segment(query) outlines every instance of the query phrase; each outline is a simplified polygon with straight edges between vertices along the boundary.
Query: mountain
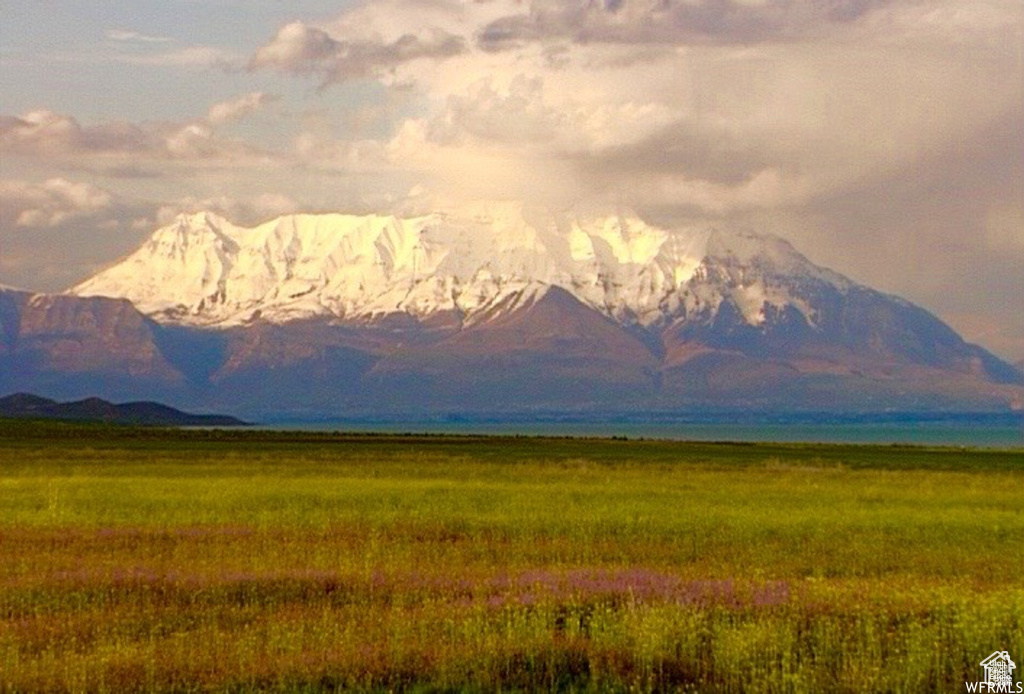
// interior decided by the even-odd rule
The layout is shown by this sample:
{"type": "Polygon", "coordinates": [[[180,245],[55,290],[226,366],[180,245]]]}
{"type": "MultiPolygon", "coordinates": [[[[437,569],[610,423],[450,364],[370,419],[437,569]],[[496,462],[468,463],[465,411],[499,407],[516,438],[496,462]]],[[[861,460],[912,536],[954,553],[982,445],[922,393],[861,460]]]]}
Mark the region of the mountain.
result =
{"type": "Polygon", "coordinates": [[[31,390],[57,397],[147,397],[183,406],[236,411],[252,416],[338,416],[427,412],[646,412],[717,408],[767,410],[1000,410],[1024,408],[1024,378],[1016,369],[962,338],[926,310],[817,266],[779,237],[713,230],[657,228],[634,216],[573,216],[509,204],[485,204],[421,216],[288,215],[248,229],[210,213],[184,215],[154,233],[134,254],[58,297],[0,290],[0,390],[31,390]]]}
{"type": "Polygon", "coordinates": [[[494,204],[406,219],[390,216],[288,215],[248,230],[209,212],[183,216],[158,231],[129,258],[70,290],[75,295],[125,298],[160,322],[224,328],[260,320],[281,323],[312,316],[363,322],[398,313],[422,319],[444,313],[468,322],[532,287],[559,287],[621,324],[657,325],[678,316],[717,310],[719,303],[729,299],[751,325],[765,322],[764,308],[792,306],[813,323],[809,307],[780,284],[765,282],[769,275],[821,282],[845,290],[851,283],[837,274],[816,267],[780,238],[702,230],[664,231],[633,217],[614,216],[580,219],[510,204],[494,204]],[[736,270],[722,282],[708,282],[706,258],[722,259],[736,270]]]}
{"type": "Polygon", "coordinates": [[[88,421],[147,426],[241,426],[246,423],[233,417],[222,415],[201,415],[187,413],[155,402],[134,402],[115,404],[95,397],[73,402],[60,402],[27,393],[18,393],[0,398],[0,418],[59,419],[63,420],[88,421]]]}
{"type": "Polygon", "coordinates": [[[168,361],[155,341],[157,325],[141,314],[128,300],[39,294],[0,289],[0,392],[15,390],[39,390],[83,397],[92,393],[96,383],[108,397],[131,398],[140,389],[145,390],[149,384],[167,385],[181,382],[181,375],[168,361]],[[18,388],[20,382],[29,387],[18,388]]]}

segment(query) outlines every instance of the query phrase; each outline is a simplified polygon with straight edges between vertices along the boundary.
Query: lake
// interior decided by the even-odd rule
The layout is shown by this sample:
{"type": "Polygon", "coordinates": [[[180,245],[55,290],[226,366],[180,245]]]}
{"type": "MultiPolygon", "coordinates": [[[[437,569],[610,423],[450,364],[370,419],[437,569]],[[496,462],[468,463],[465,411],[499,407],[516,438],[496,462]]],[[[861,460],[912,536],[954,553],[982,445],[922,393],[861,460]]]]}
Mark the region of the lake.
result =
{"type": "Polygon", "coordinates": [[[926,415],[897,413],[885,414],[828,416],[804,414],[769,416],[745,415],[697,415],[642,417],[578,417],[547,414],[534,416],[482,416],[453,415],[383,419],[356,418],[308,421],[278,421],[258,423],[256,427],[280,430],[301,430],[398,433],[597,437],[614,437],[706,441],[854,443],[934,445],[995,448],[1024,447],[1024,414],[956,414],[926,415]]]}

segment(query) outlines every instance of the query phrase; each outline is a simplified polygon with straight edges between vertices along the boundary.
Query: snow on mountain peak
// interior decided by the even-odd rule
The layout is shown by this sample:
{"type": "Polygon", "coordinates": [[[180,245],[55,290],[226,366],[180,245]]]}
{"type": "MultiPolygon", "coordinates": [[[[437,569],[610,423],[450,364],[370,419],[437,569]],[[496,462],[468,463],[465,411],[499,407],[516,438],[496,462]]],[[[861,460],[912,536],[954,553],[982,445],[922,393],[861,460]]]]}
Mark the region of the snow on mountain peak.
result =
{"type": "Polygon", "coordinates": [[[765,305],[792,303],[812,321],[812,312],[781,286],[764,278],[776,275],[808,276],[836,285],[846,280],[812,265],[782,239],[746,234],[657,228],[632,215],[578,217],[529,208],[519,203],[485,203],[411,218],[386,215],[304,214],[286,215],[251,228],[238,226],[211,212],[184,214],[158,230],[130,257],[71,289],[72,295],[124,297],[158,321],[223,327],[259,320],[279,322],[308,317],[367,320],[398,312],[422,317],[440,311],[455,312],[468,321],[538,299],[544,286],[560,286],[584,303],[623,323],[653,324],[680,312],[698,314],[731,298],[751,325],[763,321],[765,305]],[[726,279],[714,290],[698,285],[710,272],[726,279]]]}

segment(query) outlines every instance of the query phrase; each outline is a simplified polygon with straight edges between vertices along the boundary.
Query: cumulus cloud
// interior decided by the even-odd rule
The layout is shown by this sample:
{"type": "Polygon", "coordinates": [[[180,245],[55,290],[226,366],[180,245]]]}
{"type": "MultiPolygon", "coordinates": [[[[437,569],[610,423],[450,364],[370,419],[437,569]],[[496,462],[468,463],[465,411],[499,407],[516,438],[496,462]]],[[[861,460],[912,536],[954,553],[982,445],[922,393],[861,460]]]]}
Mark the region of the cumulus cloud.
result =
{"type": "Polygon", "coordinates": [[[84,128],[74,117],[42,109],[27,112],[19,117],[0,117],[0,150],[21,154],[61,155],[78,151],[107,151],[116,150],[138,152],[151,148],[154,144],[152,136],[136,125],[120,122],[108,123],[84,128]]]}
{"type": "Polygon", "coordinates": [[[140,177],[153,177],[155,172],[140,165],[148,160],[153,162],[176,161],[207,162],[216,160],[267,162],[272,156],[267,152],[248,145],[242,141],[221,136],[217,131],[218,127],[237,121],[263,108],[278,97],[261,92],[252,92],[212,105],[204,118],[183,122],[154,122],[139,124],[124,122],[111,122],[85,126],[72,116],[43,109],[35,110],[16,117],[0,116],[0,152],[55,161],[76,161],[97,170],[108,171],[115,177],[132,177],[133,171],[140,177]]]}
{"type": "Polygon", "coordinates": [[[333,60],[340,49],[341,43],[331,38],[327,32],[307,25],[299,20],[283,26],[269,43],[260,48],[251,59],[250,66],[254,69],[265,67],[274,67],[284,71],[302,74],[317,71],[333,60]]]}
{"type": "Polygon", "coordinates": [[[507,179],[509,169],[522,169],[571,195],[615,196],[640,204],[692,214],[694,205],[719,216],[759,206],[766,212],[819,199],[872,177],[910,168],[927,152],[965,141],[978,129],[1021,109],[1020,63],[1012,47],[1021,39],[1021,6],[1002,0],[979,3],[966,12],[954,2],[802,2],[796,1],[672,3],[657,2],[573,3],[537,1],[524,8],[495,1],[506,13],[476,26],[477,50],[416,72],[428,113],[400,125],[391,147],[417,162],[415,142],[422,144],[425,173],[437,179],[439,158],[466,161],[466,175],[453,177],[453,186],[472,176],[507,179]],[[478,168],[482,161],[506,161],[499,170],[478,168]],[[512,19],[517,31],[491,32],[512,19]]]}
{"type": "Polygon", "coordinates": [[[277,98],[262,92],[251,92],[226,101],[219,102],[210,107],[207,116],[207,121],[214,126],[239,120],[263,108],[277,98]]]}
{"type": "Polygon", "coordinates": [[[127,200],[116,192],[79,178],[53,177],[44,180],[0,179],[0,271],[6,284],[36,291],[61,291],[94,273],[113,260],[130,252],[141,241],[140,231],[132,228],[131,219],[144,216],[147,205],[127,200]]]}
{"type": "Polygon", "coordinates": [[[378,36],[355,39],[336,39],[325,30],[297,21],[283,26],[269,43],[258,49],[249,62],[250,70],[269,68],[300,75],[316,74],[320,76],[324,85],[369,77],[379,77],[406,63],[422,59],[440,60],[462,54],[466,49],[465,39],[440,29],[430,29],[419,34],[407,33],[389,42],[378,36]]]}
{"type": "Polygon", "coordinates": [[[6,227],[32,228],[55,227],[70,221],[96,217],[111,210],[115,201],[109,192],[85,182],[75,182],[62,178],[52,178],[40,183],[17,180],[0,180],[0,224],[6,227]]]}
{"type": "Polygon", "coordinates": [[[430,122],[431,138],[436,142],[444,144],[471,138],[494,143],[506,143],[518,146],[548,146],[554,141],[564,137],[566,129],[571,127],[569,116],[545,103],[543,82],[539,77],[531,78],[520,75],[513,79],[507,90],[498,89],[489,78],[470,86],[466,93],[449,95],[445,108],[430,122]]]}

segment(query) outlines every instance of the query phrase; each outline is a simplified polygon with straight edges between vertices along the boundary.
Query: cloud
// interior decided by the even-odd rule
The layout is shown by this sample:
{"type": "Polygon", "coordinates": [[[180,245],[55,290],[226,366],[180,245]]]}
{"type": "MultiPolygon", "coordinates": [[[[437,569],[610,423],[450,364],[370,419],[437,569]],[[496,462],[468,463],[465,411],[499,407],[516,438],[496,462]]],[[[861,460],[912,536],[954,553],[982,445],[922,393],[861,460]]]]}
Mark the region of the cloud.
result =
{"type": "Polygon", "coordinates": [[[251,92],[226,101],[219,102],[210,107],[207,116],[207,122],[215,126],[239,120],[263,108],[270,103],[278,98],[262,92],[251,92]]]}
{"type": "Polygon", "coordinates": [[[324,70],[326,65],[334,60],[341,47],[341,43],[333,39],[324,31],[307,25],[299,20],[283,26],[269,43],[260,48],[251,59],[250,67],[254,69],[272,67],[288,72],[303,74],[324,70]]]}
{"type": "Polygon", "coordinates": [[[0,224],[7,228],[15,227],[30,228],[55,227],[70,221],[96,217],[111,210],[114,204],[113,196],[105,190],[84,182],[73,182],[63,178],[51,178],[39,184],[18,180],[0,180],[0,224]]]}
{"type": "Polygon", "coordinates": [[[168,36],[148,34],[128,28],[110,28],[105,33],[107,43],[101,50],[87,53],[61,55],[59,59],[80,62],[116,63],[142,66],[175,67],[190,69],[219,69],[230,72],[239,70],[244,66],[245,56],[237,51],[220,46],[199,44],[191,45],[176,45],[176,40],[168,36]]]}
{"type": "Polygon", "coordinates": [[[144,168],[130,163],[123,165],[116,165],[101,169],[99,173],[106,177],[114,179],[140,180],[141,179],[158,179],[164,176],[163,172],[153,168],[144,168]]]}
{"type": "Polygon", "coordinates": [[[166,43],[171,41],[170,37],[157,36],[144,34],[133,30],[121,29],[114,28],[106,31],[106,37],[111,40],[121,42],[154,43],[166,43]]]}
{"type": "Polygon", "coordinates": [[[395,162],[389,161],[385,144],[375,140],[340,140],[310,132],[303,132],[294,139],[294,150],[299,162],[308,169],[353,173],[362,173],[394,168],[395,162]]]}
{"type": "MultiPolygon", "coordinates": [[[[294,199],[279,193],[266,192],[241,199],[226,195],[202,198],[191,196],[187,196],[173,202],[160,205],[155,212],[153,226],[170,224],[180,213],[192,213],[202,211],[213,211],[239,224],[257,224],[272,218],[299,211],[300,207],[294,199]]],[[[149,230],[154,230],[152,225],[149,230]]]]}
{"type": "Polygon", "coordinates": [[[115,122],[84,126],[74,117],[44,109],[35,110],[16,117],[0,117],[0,152],[51,161],[76,161],[85,166],[123,177],[124,172],[146,172],[144,178],[155,174],[143,166],[146,161],[157,162],[173,161],[198,163],[225,160],[236,162],[244,160],[266,163],[274,155],[237,140],[224,137],[217,133],[218,127],[243,118],[273,102],[277,98],[259,91],[213,104],[204,118],[183,122],[154,122],[142,124],[115,122]]]}
{"type": "Polygon", "coordinates": [[[519,74],[510,84],[507,90],[496,88],[492,80],[484,79],[471,86],[466,93],[449,95],[445,109],[430,122],[430,139],[441,144],[457,142],[470,138],[493,143],[504,143],[517,146],[533,146],[546,147],[563,136],[569,126],[570,117],[545,103],[543,81],[539,78],[529,78],[519,74]]]}
{"type": "Polygon", "coordinates": [[[378,37],[343,40],[336,39],[324,30],[297,21],[283,26],[269,43],[259,48],[249,61],[250,70],[271,68],[298,75],[320,75],[323,86],[363,78],[377,78],[406,63],[422,59],[441,60],[465,53],[467,44],[463,38],[439,29],[425,30],[422,35],[407,33],[390,42],[378,37]]]}
{"type": "Polygon", "coordinates": [[[696,43],[750,44],[765,41],[790,40],[820,33],[832,25],[852,22],[887,4],[886,0],[837,0],[829,2],[810,0],[767,0],[755,2],[742,2],[735,0],[705,0],[699,3],[680,0],[607,0],[603,2],[567,2],[563,0],[533,0],[526,11],[504,16],[484,26],[477,34],[477,41],[482,50],[500,51],[518,48],[528,43],[564,40],[576,44],[682,45],[696,43]]]}
{"type": "Polygon", "coordinates": [[[133,251],[143,236],[131,226],[131,220],[146,215],[147,205],[127,199],[113,191],[84,180],[65,177],[52,177],[41,181],[18,179],[1,179],[0,184],[0,270],[4,283],[35,291],[60,291],[81,281],[115,259],[133,251]]]}
{"type": "MultiPolygon", "coordinates": [[[[435,67],[418,77],[432,105],[422,127],[427,141],[439,147],[488,150],[510,143],[519,147],[519,165],[544,178],[553,157],[575,169],[569,189],[636,198],[639,204],[674,205],[689,215],[694,200],[707,200],[703,208],[725,214],[759,200],[765,210],[801,203],[907,166],[929,151],[967,140],[978,129],[1021,106],[1020,63],[1011,46],[1020,39],[1021,7],[997,1],[955,12],[955,2],[931,3],[926,9],[917,3],[765,3],[637,4],[626,1],[614,7],[584,6],[578,13],[563,3],[530,6],[532,21],[583,31],[599,20],[608,30],[568,44],[557,65],[551,65],[544,40],[524,41],[496,53],[475,53],[435,67]],[[735,29],[744,16],[778,28],[778,33],[759,32],[757,42],[690,41],[693,25],[670,36],[646,20],[661,10],[692,21],[696,11],[722,15],[731,7],[729,38],[747,35],[735,29]],[[750,189],[751,182],[775,180],[777,195],[766,195],[763,182],[750,189]],[[532,85],[529,94],[517,94],[516,83],[532,85]],[[674,36],[680,41],[669,49],[658,48],[674,36]],[[740,188],[761,193],[737,195],[740,188]]],[[[551,185],[565,185],[565,165],[551,185]]],[[[709,31],[723,24],[695,24],[709,31]]]]}
{"type": "Polygon", "coordinates": [[[127,64],[202,69],[215,68],[231,72],[239,69],[244,63],[244,56],[235,51],[215,46],[197,45],[157,52],[145,53],[119,53],[112,57],[114,61],[127,64]]]}
{"type": "Polygon", "coordinates": [[[91,127],[83,127],[75,118],[44,109],[40,109],[26,113],[19,117],[0,117],[0,150],[20,154],[60,155],[75,152],[91,151],[95,152],[116,150],[136,152],[151,149],[154,145],[153,137],[137,126],[126,123],[109,123],[91,127]]]}

